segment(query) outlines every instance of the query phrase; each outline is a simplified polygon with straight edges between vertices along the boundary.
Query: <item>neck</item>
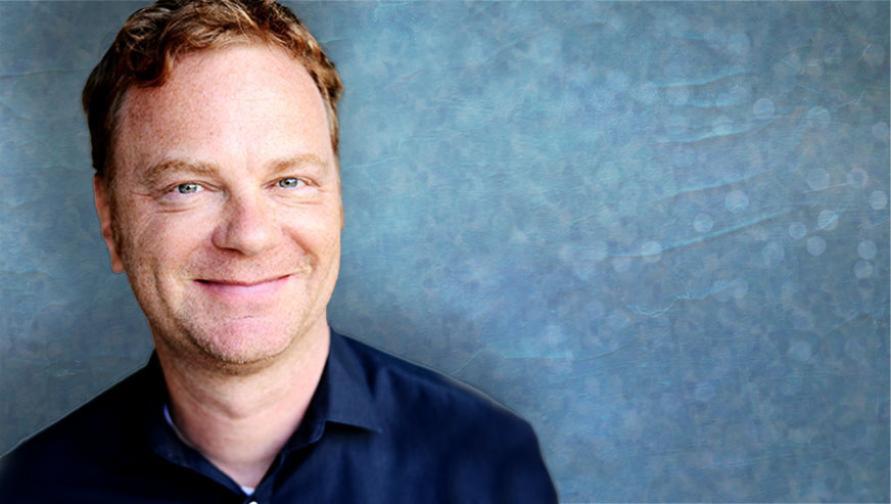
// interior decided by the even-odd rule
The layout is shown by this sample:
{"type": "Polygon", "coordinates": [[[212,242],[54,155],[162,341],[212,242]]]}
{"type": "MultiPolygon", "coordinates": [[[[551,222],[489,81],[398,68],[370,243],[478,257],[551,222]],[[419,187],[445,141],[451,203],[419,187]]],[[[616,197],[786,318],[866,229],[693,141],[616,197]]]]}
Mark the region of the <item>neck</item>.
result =
{"type": "Polygon", "coordinates": [[[156,339],[156,347],[171,401],[170,410],[175,424],[186,442],[191,445],[240,485],[256,487],[282,447],[301,422],[320,379],[329,351],[329,328],[325,322],[296,339],[291,348],[268,365],[246,374],[238,374],[196,366],[194,361],[176,354],[156,339]]]}

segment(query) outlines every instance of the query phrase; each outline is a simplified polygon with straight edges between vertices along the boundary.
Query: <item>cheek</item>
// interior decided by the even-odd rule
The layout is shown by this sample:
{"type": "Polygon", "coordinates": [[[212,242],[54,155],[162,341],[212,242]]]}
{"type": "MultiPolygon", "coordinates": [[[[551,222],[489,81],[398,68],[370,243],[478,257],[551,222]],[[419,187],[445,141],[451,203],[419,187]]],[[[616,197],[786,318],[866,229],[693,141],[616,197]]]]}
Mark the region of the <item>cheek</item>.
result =
{"type": "Polygon", "coordinates": [[[136,212],[130,212],[129,218],[122,221],[126,228],[121,230],[125,262],[129,260],[133,266],[156,269],[162,266],[172,266],[183,262],[197,245],[201,243],[204,226],[206,219],[160,214],[149,209],[142,211],[135,207],[136,212]]]}
{"type": "Polygon", "coordinates": [[[318,253],[336,246],[339,242],[342,226],[342,214],[339,200],[332,197],[330,200],[308,205],[292,207],[283,206],[279,207],[277,221],[281,227],[281,231],[290,241],[295,242],[308,253],[318,253]]]}
{"type": "Polygon", "coordinates": [[[339,214],[328,213],[323,216],[318,216],[314,219],[309,219],[306,221],[311,223],[301,227],[296,233],[305,238],[306,248],[315,252],[316,254],[328,256],[335,254],[339,251],[340,236],[341,232],[340,218],[339,214]]]}

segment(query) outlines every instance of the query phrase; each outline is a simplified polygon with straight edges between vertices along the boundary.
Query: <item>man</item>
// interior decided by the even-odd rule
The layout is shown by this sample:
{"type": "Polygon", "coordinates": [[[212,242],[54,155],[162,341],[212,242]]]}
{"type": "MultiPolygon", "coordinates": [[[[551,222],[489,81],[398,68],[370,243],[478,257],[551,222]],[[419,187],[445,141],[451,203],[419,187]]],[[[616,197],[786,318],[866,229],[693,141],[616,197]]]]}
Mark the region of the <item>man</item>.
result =
{"type": "Polygon", "coordinates": [[[133,14],[88,80],[83,96],[93,147],[95,205],[114,272],[125,272],[148,320],[156,350],[147,366],[56,424],[28,440],[4,458],[0,472],[0,502],[553,502],[556,496],[530,425],[502,408],[439,375],[387,355],[330,330],[325,311],[337,278],[343,217],[337,152],[338,136],[336,106],[342,87],[336,70],[314,38],[287,9],[271,1],[229,0],[164,0],[133,14]]]}

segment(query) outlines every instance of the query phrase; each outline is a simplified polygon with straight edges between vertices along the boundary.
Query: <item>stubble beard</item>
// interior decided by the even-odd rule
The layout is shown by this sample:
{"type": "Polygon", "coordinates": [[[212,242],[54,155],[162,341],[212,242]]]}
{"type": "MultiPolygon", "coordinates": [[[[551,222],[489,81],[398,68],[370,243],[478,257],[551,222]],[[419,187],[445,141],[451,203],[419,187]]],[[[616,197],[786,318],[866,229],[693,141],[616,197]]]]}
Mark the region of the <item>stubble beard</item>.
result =
{"type": "MultiPolygon", "coordinates": [[[[340,248],[338,243],[329,270],[320,281],[325,286],[307,305],[289,307],[304,312],[285,318],[274,345],[256,345],[251,349],[250,341],[268,342],[269,337],[253,338],[249,335],[237,335],[211,332],[213,328],[202,325],[197,319],[203,318],[204,323],[211,326],[210,317],[204,314],[205,310],[192,301],[182,308],[176,309],[160,290],[161,279],[153,274],[152,269],[130,254],[133,244],[127,240],[118,225],[118,219],[112,218],[113,239],[122,258],[131,288],[147,320],[155,346],[158,350],[192,367],[198,367],[232,376],[238,376],[251,374],[270,365],[290,349],[302,342],[320,321],[327,323],[325,307],[334,290],[334,282],[330,277],[337,278],[340,264],[340,248]],[[143,285],[139,279],[155,278],[151,285],[143,285]],[[162,314],[155,318],[150,314],[162,314]],[[158,303],[153,307],[152,299],[158,303]],[[287,321],[297,322],[290,325],[287,321]],[[151,296],[150,290],[156,291],[151,296]]],[[[312,278],[311,274],[318,264],[311,261],[304,265],[305,278],[312,278]]]]}
{"type": "MultiPolygon", "coordinates": [[[[159,293],[153,299],[161,302],[159,307],[142,307],[149,324],[156,347],[161,346],[170,356],[190,365],[229,375],[247,375],[271,365],[296,345],[300,345],[325,311],[318,309],[318,298],[305,306],[298,304],[285,308],[289,313],[281,314],[264,324],[254,317],[246,316],[229,319],[209,313],[192,299],[177,309],[159,293]],[[258,322],[256,328],[251,328],[252,322],[258,322]],[[152,318],[149,313],[161,314],[152,318]]],[[[137,299],[141,299],[138,287],[133,284],[137,299]]]]}

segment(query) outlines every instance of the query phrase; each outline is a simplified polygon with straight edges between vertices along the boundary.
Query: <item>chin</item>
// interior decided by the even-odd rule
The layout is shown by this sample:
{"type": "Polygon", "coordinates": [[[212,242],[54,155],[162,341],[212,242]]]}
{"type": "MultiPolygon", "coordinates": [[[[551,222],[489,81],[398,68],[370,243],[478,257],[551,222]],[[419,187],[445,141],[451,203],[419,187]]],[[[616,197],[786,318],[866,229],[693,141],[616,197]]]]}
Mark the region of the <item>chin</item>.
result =
{"type": "Polygon", "coordinates": [[[296,336],[293,332],[289,332],[282,324],[274,324],[261,319],[245,318],[218,324],[208,330],[190,331],[190,339],[211,362],[226,368],[250,367],[274,360],[288,349],[296,336]]]}

